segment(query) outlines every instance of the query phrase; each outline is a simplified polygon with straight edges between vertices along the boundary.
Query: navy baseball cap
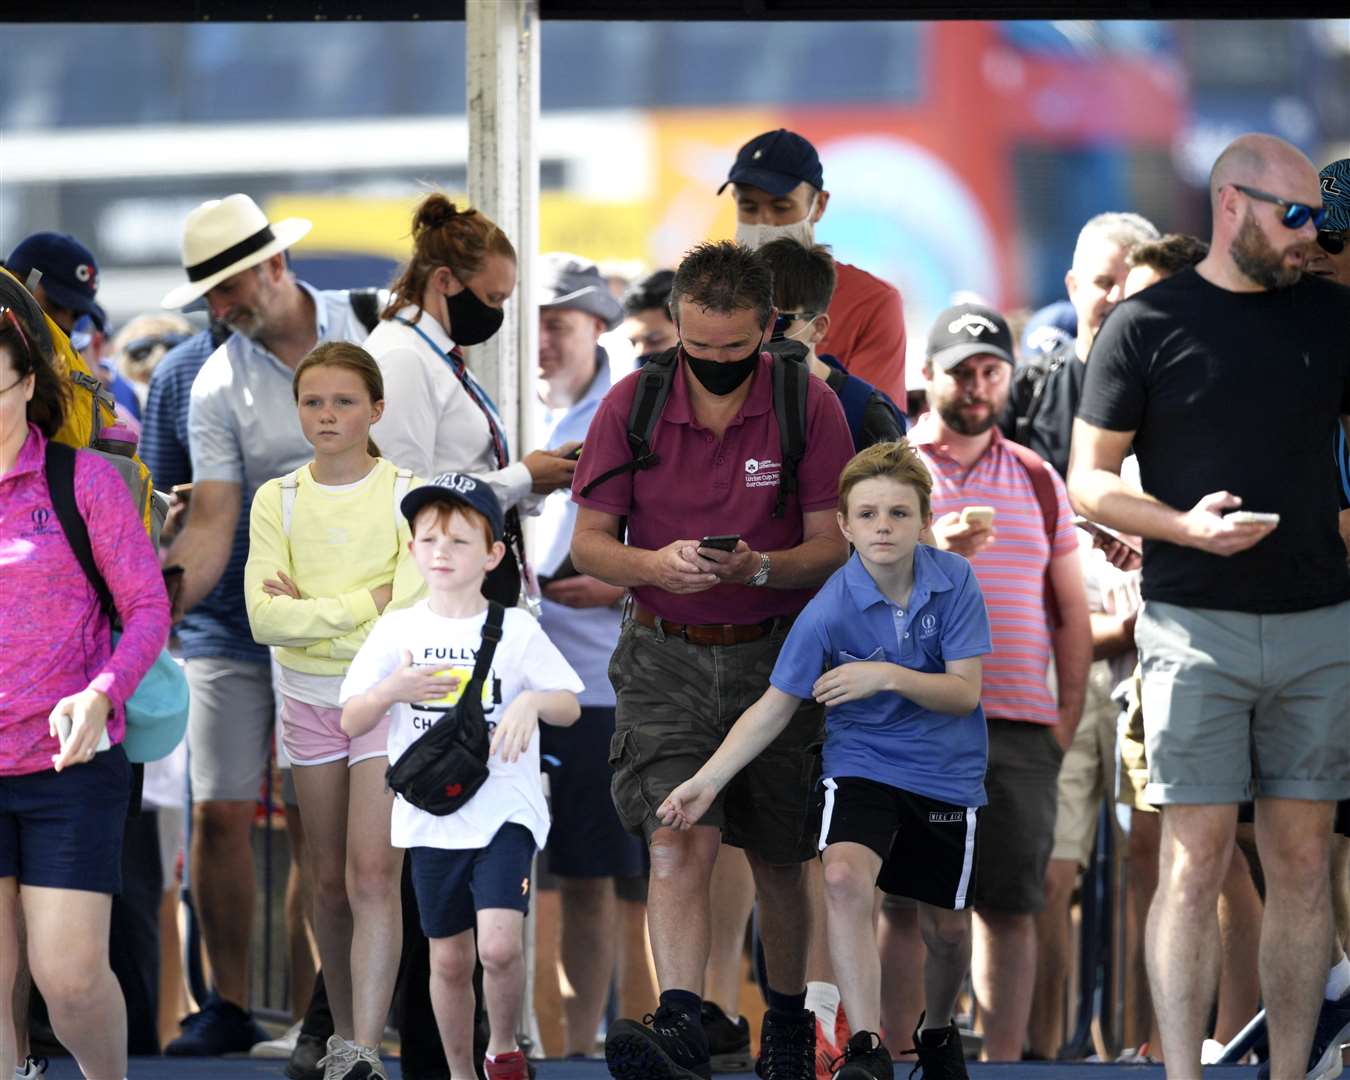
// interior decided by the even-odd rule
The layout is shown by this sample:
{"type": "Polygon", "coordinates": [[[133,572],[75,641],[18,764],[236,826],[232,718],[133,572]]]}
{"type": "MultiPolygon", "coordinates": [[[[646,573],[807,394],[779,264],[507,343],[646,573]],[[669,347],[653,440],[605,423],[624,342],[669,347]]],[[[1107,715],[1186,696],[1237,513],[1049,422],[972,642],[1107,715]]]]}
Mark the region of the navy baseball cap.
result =
{"type": "Polygon", "coordinates": [[[1328,213],[1321,228],[1331,231],[1338,231],[1350,229],[1350,158],[1345,158],[1331,163],[1320,171],[1320,181],[1323,204],[1328,213]]]}
{"type": "Polygon", "coordinates": [[[950,371],[972,356],[991,355],[1015,365],[1012,334],[1003,316],[989,308],[976,304],[962,304],[947,309],[938,316],[929,336],[926,354],[930,362],[945,371],[950,371]]]}
{"type": "Polygon", "coordinates": [[[740,148],[727,180],[718,188],[718,195],[730,184],[741,184],[758,188],[776,196],[786,195],[801,183],[806,182],[818,190],[823,189],[823,171],[817,151],[809,141],[795,133],[781,128],[757,136],[740,148]]]}
{"type": "Polygon", "coordinates": [[[468,507],[478,512],[489,522],[494,540],[501,540],[504,532],[504,513],[497,497],[489,485],[468,474],[448,472],[437,475],[429,482],[410,491],[401,501],[400,508],[410,526],[417,515],[427,504],[438,501],[448,501],[468,507]]]}
{"type": "Polygon", "coordinates": [[[44,291],[54,304],[92,318],[100,331],[106,330],[104,314],[95,301],[98,284],[98,268],[93,253],[72,236],[53,232],[40,232],[31,235],[21,241],[5,261],[6,268],[25,284],[30,273],[35,269],[41,272],[40,282],[44,291]]]}
{"type": "Polygon", "coordinates": [[[1028,321],[1023,331],[1021,342],[1022,352],[1026,355],[1048,355],[1066,343],[1073,343],[1077,336],[1077,315],[1071,303],[1065,299],[1052,303],[1036,311],[1028,321]]]}

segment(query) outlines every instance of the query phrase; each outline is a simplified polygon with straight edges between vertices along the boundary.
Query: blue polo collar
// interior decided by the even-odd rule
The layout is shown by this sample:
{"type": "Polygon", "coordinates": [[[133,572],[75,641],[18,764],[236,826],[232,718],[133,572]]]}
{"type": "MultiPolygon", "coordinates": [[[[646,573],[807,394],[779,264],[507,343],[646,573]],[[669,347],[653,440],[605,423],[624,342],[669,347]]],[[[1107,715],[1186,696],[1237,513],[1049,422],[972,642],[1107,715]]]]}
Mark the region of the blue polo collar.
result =
{"type": "MultiPolygon", "coordinates": [[[[951,590],[954,586],[927,545],[920,544],[915,547],[914,566],[914,582],[907,614],[920,610],[935,593],[951,590]]],[[[844,579],[849,596],[861,613],[878,604],[893,608],[895,604],[883,594],[855,551],[845,566],[844,579]]]]}

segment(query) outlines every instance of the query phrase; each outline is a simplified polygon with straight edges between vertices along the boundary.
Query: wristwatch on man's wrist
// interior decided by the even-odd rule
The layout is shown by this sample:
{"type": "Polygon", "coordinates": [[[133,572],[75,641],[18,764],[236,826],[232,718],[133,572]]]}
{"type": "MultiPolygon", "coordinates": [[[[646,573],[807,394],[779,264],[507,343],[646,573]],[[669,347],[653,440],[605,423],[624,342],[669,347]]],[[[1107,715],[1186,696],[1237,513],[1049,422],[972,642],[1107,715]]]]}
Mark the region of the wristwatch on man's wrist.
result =
{"type": "Polygon", "coordinates": [[[764,586],[767,582],[770,571],[770,556],[766,553],[759,553],[759,566],[755,573],[747,580],[746,585],[751,586],[764,586]]]}

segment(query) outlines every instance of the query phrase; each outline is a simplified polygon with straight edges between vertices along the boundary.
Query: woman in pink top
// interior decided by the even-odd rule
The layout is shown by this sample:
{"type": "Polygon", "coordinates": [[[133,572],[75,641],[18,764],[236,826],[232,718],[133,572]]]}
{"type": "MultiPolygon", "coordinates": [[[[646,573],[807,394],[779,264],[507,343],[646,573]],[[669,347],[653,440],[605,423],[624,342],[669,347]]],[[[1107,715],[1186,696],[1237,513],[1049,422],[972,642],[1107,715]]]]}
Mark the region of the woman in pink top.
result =
{"type": "Polygon", "coordinates": [[[4,637],[0,650],[0,1078],[14,1073],[15,1034],[10,1003],[16,973],[19,907],[26,926],[32,975],[47,1001],[54,1029],[89,1078],[123,1078],[127,1068],[125,1004],[108,962],[111,896],[120,890],[121,843],[130,794],[130,766],[119,744],[125,731],[124,704],[163,647],[170,627],[168,603],[156,555],[117,470],[91,453],[77,454],[74,483],[76,503],[86,523],[95,562],[107,583],[124,627],[114,650],[108,621],[57,520],[43,470],[47,441],[62,426],[66,381],[53,369],[46,327],[32,327],[11,309],[0,307],[0,625],[4,637]],[[72,729],[63,746],[55,734],[58,716],[69,717],[72,729]]]}

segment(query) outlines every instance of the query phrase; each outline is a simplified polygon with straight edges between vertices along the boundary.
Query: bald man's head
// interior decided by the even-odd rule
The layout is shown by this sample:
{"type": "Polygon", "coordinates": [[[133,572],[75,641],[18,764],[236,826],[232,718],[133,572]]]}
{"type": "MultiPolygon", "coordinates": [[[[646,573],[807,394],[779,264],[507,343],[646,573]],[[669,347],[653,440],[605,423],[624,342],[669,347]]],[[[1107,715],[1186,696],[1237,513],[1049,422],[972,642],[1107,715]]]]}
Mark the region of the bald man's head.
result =
{"type": "MultiPolygon", "coordinates": [[[[1220,154],[1211,171],[1210,180],[1211,201],[1217,204],[1222,189],[1228,185],[1237,184],[1262,187],[1274,178],[1295,177],[1302,173],[1305,180],[1316,190],[1318,185],[1316,169],[1305,155],[1290,143],[1275,136],[1258,133],[1250,133],[1238,137],[1220,154]]],[[[1288,194],[1286,198],[1301,199],[1299,194],[1288,194]]]]}

